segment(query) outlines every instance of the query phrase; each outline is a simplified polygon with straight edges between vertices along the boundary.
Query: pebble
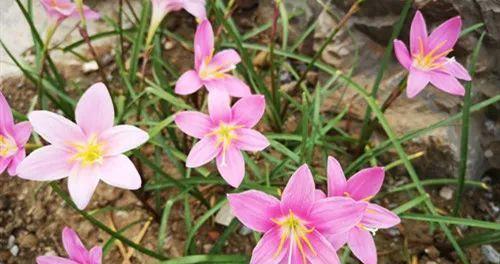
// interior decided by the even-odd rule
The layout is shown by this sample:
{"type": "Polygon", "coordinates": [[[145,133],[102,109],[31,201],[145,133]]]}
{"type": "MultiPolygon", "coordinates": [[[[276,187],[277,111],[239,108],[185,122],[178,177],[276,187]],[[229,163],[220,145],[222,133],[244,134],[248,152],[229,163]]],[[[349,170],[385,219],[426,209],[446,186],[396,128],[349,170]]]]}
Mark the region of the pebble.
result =
{"type": "Polygon", "coordinates": [[[12,248],[15,244],[15,236],[11,235],[10,235],[8,239],[7,248],[8,249],[12,248]]]}
{"type": "Polygon", "coordinates": [[[239,234],[240,234],[244,236],[249,235],[252,231],[252,230],[244,226],[240,229],[239,234]]]}
{"type": "Polygon", "coordinates": [[[440,252],[438,251],[436,247],[432,246],[425,248],[425,253],[430,257],[433,259],[435,259],[440,256],[440,252]]]}
{"type": "Polygon", "coordinates": [[[95,60],[83,64],[82,66],[82,70],[84,73],[88,73],[96,71],[99,69],[97,62],[95,60]]]}
{"type": "Polygon", "coordinates": [[[215,218],[215,222],[218,224],[225,226],[229,226],[229,225],[234,218],[234,216],[231,211],[231,209],[228,202],[226,204],[222,206],[222,207],[218,212],[215,218]]]}
{"type": "Polygon", "coordinates": [[[18,255],[19,251],[19,247],[16,245],[15,245],[11,247],[10,250],[11,254],[16,257],[18,255]]]}
{"type": "Polygon", "coordinates": [[[440,197],[441,197],[446,200],[451,200],[453,197],[453,190],[449,187],[446,186],[442,188],[441,189],[439,193],[440,197]]]}
{"type": "Polygon", "coordinates": [[[489,245],[482,245],[481,248],[481,250],[487,262],[487,263],[500,264],[500,256],[499,252],[494,249],[493,246],[489,245]]]}
{"type": "Polygon", "coordinates": [[[19,246],[23,248],[31,248],[35,247],[38,243],[38,240],[34,234],[29,233],[27,234],[19,237],[18,242],[19,240],[19,246]]]}

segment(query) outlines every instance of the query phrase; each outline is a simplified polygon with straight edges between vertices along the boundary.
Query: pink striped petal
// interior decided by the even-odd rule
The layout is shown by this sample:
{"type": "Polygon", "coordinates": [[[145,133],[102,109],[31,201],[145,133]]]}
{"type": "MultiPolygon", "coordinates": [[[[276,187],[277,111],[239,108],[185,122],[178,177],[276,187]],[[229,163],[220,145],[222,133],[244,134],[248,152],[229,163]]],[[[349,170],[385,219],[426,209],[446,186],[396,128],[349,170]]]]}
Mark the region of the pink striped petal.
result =
{"type": "Polygon", "coordinates": [[[15,140],[18,145],[18,147],[24,147],[24,146],[31,136],[32,128],[31,124],[29,122],[25,121],[26,122],[21,122],[15,125],[14,124],[13,131],[14,131],[13,136],[15,140]]]}
{"type": "Polygon", "coordinates": [[[428,34],[427,32],[426,23],[424,18],[422,14],[418,9],[412,21],[410,32],[410,48],[411,54],[417,54],[420,50],[420,43],[424,44],[424,48],[425,48],[427,41],[428,34]]]}
{"type": "Polygon", "coordinates": [[[237,64],[241,62],[241,59],[238,53],[233,49],[227,49],[219,52],[215,54],[210,63],[210,66],[213,66],[214,68],[218,68],[222,70],[226,70],[233,69],[235,68],[237,64]]]}
{"type": "Polygon", "coordinates": [[[287,250],[283,249],[277,254],[281,236],[281,230],[279,227],[275,227],[264,234],[264,235],[253,250],[251,259],[250,264],[280,264],[285,257],[287,250]]]}
{"type": "Polygon", "coordinates": [[[96,246],[92,248],[89,253],[90,263],[88,264],[101,264],[103,251],[101,247],[97,246],[96,246]]]}
{"type": "Polygon", "coordinates": [[[225,123],[229,123],[232,117],[230,103],[230,97],[226,92],[218,90],[213,90],[209,92],[208,99],[208,111],[211,119],[214,124],[217,125],[221,122],[225,123]]]}
{"type": "Polygon", "coordinates": [[[26,155],[26,152],[24,148],[20,150],[12,157],[12,158],[8,167],[8,172],[10,176],[15,176],[17,173],[17,169],[18,165],[22,162],[26,155]]]}
{"type": "Polygon", "coordinates": [[[79,263],[72,260],[55,256],[40,256],[36,258],[36,263],[39,264],[79,264],[79,263]]]}
{"type": "Polygon", "coordinates": [[[428,46],[431,51],[436,47],[441,46],[437,50],[435,54],[438,54],[444,52],[453,48],[457,41],[461,31],[462,22],[460,17],[456,16],[446,21],[436,28],[430,35],[428,39],[428,46]]]}
{"type": "Polygon", "coordinates": [[[465,92],[465,90],[461,83],[453,76],[446,73],[445,73],[434,71],[430,76],[430,82],[437,88],[445,92],[453,95],[464,96],[465,92]]]}
{"type": "Polygon", "coordinates": [[[79,237],[73,229],[66,227],[63,230],[62,235],[63,245],[65,249],[68,254],[69,258],[80,263],[84,263],[87,261],[87,257],[88,253],[87,250],[81,241],[79,237]]]}
{"type": "Polygon", "coordinates": [[[203,85],[203,84],[197,72],[193,70],[189,70],[180,76],[176,83],[175,90],[175,94],[186,95],[191,94],[199,90],[203,85]]]}
{"type": "Polygon", "coordinates": [[[409,72],[409,74],[407,82],[407,86],[406,90],[408,98],[412,98],[419,94],[422,90],[426,87],[430,80],[429,74],[426,72],[419,70],[415,68],[411,68],[409,72]]]}
{"type": "Polygon", "coordinates": [[[111,97],[106,87],[103,83],[96,83],[89,88],[82,96],[77,104],[75,112],[76,122],[82,129],[84,133],[88,136],[94,133],[98,134],[112,127],[114,120],[114,110],[111,97]]]}
{"type": "Polygon", "coordinates": [[[281,207],[283,212],[288,212],[291,210],[296,214],[304,218],[308,217],[315,200],[315,184],[310,170],[306,164],[305,164],[300,167],[297,170],[292,176],[288,182],[283,192],[282,197],[281,207]]]}
{"type": "Polygon", "coordinates": [[[344,246],[347,242],[348,240],[349,232],[344,232],[346,233],[341,233],[337,234],[329,235],[326,236],[328,240],[336,250],[338,250],[344,246]]]}
{"type": "Polygon", "coordinates": [[[99,169],[100,171],[99,176],[101,180],[110,185],[120,188],[131,190],[138,190],[141,186],[141,178],[136,168],[132,162],[127,156],[123,155],[118,155],[111,157],[107,157],[102,164],[99,169]]]}
{"type": "Polygon", "coordinates": [[[240,125],[250,128],[254,127],[258,123],[262,117],[265,111],[266,104],[264,96],[260,95],[253,95],[242,98],[235,103],[232,108],[232,112],[233,122],[240,125]]]}
{"type": "Polygon", "coordinates": [[[44,181],[49,181],[61,179],[69,176],[71,169],[71,165],[69,162],[71,155],[63,149],[55,146],[45,146],[34,151],[20,163],[17,169],[17,173],[19,177],[27,180],[44,181]]]}
{"type": "Polygon", "coordinates": [[[257,151],[261,151],[269,146],[270,144],[266,137],[258,131],[252,129],[244,128],[236,130],[237,136],[235,143],[238,149],[255,152],[257,151]]]}
{"type": "Polygon", "coordinates": [[[211,58],[213,54],[214,50],[214,35],[212,27],[208,20],[203,20],[198,26],[195,34],[194,41],[195,66],[195,70],[199,70],[201,63],[207,58],[211,58]]]}
{"type": "Polygon", "coordinates": [[[68,190],[73,201],[81,211],[87,206],[90,201],[95,190],[99,182],[99,178],[101,177],[100,170],[96,166],[92,166],[82,167],[78,164],[73,167],[68,178],[68,190]]]}
{"type": "Polygon", "coordinates": [[[217,145],[217,140],[213,137],[204,137],[198,142],[194,145],[189,154],[186,160],[186,167],[193,168],[202,166],[214,159],[221,150],[217,145]]]}
{"type": "Polygon", "coordinates": [[[33,127],[33,130],[41,136],[45,140],[52,144],[61,146],[65,146],[74,142],[85,141],[86,138],[83,133],[79,126],[78,126],[69,120],[61,116],[51,112],[45,111],[32,111],[28,116],[30,122],[33,127]]]}
{"type": "Polygon", "coordinates": [[[112,156],[120,154],[136,148],[148,141],[149,137],[148,133],[134,126],[128,125],[118,125],[104,131],[98,138],[103,141],[105,145],[105,156],[112,156]]]}
{"type": "Polygon", "coordinates": [[[335,234],[344,233],[348,231],[360,222],[367,206],[367,203],[356,202],[350,198],[344,197],[330,197],[316,202],[311,211],[310,218],[313,226],[322,234],[335,234]]]}
{"type": "Polygon", "coordinates": [[[199,112],[191,111],[184,111],[176,114],[175,118],[175,122],[181,131],[193,137],[198,138],[202,138],[210,132],[212,127],[213,127],[212,122],[209,116],[205,114],[199,112]]]}
{"type": "Polygon", "coordinates": [[[254,190],[251,190],[236,194],[228,194],[228,199],[232,212],[246,227],[259,232],[268,232],[275,224],[272,219],[280,216],[281,212],[280,207],[280,203],[278,199],[265,193],[254,190]]]}
{"type": "Polygon", "coordinates": [[[340,259],[339,259],[335,249],[329,242],[321,233],[315,230],[307,236],[315,252],[311,252],[307,247],[306,250],[307,254],[307,258],[311,264],[340,264],[340,259]]]}
{"type": "Polygon", "coordinates": [[[450,58],[452,59],[448,59],[444,66],[447,72],[459,79],[470,81],[471,77],[468,72],[460,63],[455,60],[455,58],[450,58]]]}
{"type": "Polygon", "coordinates": [[[408,70],[409,70],[412,64],[412,60],[407,48],[405,44],[400,40],[395,39],[397,40],[394,40],[394,49],[396,57],[401,65],[408,70]]]}
{"type": "Polygon", "coordinates": [[[367,264],[377,264],[377,256],[376,247],[372,236],[370,232],[363,230],[359,228],[353,228],[349,233],[348,243],[349,247],[353,253],[362,263],[367,264]]]}
{"type": "Polygon", "coordinates": [[[373,228],[389,228],[394,226],[400,223],[400,219],[397,215],[383,207],[372,203],[369,203],[367,208],[361,221],[363,225],[373,228]]]}
{"type": "Polygon", "coordinates": [[[371,168],[364,169],[358,172],[349,179],[347,183],[347,187],[346,191],[348,192],[349,196],[356,200],[370,199],[378,193],[383,183],[385,173],[383,167],[373,167],[371,168]]]}
{"type": "Polygon", "coordinates": [[[329,156],[328,159],[327,171],[328,189],[328,196],[344,196],[347,186],[347,182],[342,168],[339,162],[333,157],[329,156]]]}
{"type": "Polygon", "coordinates": [[[214,90],[225,91],[232,97],[245,97],[251,95],[251,91],[248,85],[243,81],[233,76],[227,74],[223,77],[210,80],[204,82],[207,88],[210,92],[214,90]]]}
{"type": "Polygon", "coordinates": [[[221,151],[216,158],[216,162],[218,170],[221,175],[225,180],[228,184],[236,188],[240,186],[245,174],[245,164],[243,156],[240,150],[233,145],[229,145],[226,149],[221,151]]]}
{"type": "Polygon", "coordinates": [[[296,241],[292,239],[292,240],[288,239],[285,243],[285,248],[287,248],[287,252],[284,258],[280,263],[281,264],[308,264],[307,258],[305,262],[302,255],[302,254],[298,248],[296,241]]]}
{"type": "Polygon", "coordinates": [[[12,113],[9,105],[6,99],[2,93],[0,91],[0,133],[5,134],[12,134],[13,128],[14,123],[12,113]]]}

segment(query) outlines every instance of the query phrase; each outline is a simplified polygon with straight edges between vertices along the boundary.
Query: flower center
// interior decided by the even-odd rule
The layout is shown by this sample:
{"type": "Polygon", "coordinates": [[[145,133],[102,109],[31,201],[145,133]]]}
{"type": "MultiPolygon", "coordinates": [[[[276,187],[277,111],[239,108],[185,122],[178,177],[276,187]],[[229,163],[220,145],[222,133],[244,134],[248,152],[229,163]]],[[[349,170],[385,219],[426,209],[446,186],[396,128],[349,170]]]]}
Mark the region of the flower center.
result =
{"type": "Polygon", "coordinates": [[[220,65],[213,65],[212,60],[212,56],[208,57],[206,57],[200,67],[199,73],[199,77],[203,80],[218,79],[224,78],[226,73],[234,69],[234,65],[233,67],[224,67],[220,65]]]}
{"type": "Polygon", "coordinates": [[[419,37],[419,52],[413,55],[414,61],[414,66],[419,69],[426,71],[432,70],[440,68],[444,65],[446,61],[441,60],[442,58],[447,56],[453,49],[449,49],[436,55],[436,52],[447,42],[445,40],[439,43],[434,49],[427,53],[425,51],[422,39],[419,37]]]}
{"type": "Polygon", "coordinates": [[[217,146],[218,148],[221,144],[223,149],[222,152],[222,165],[226,164],[225,163],[225,154],[227,149],[230,145],[233,140],[237,138],[237,134],[236,134],[235,130],[240,128],[243,126],[239,126],[230,124],[226,124],[222,122],[221,122],[217,128],[212,131],[209,135],[209,136],[214,135],[217,137],[217,146]]]}
{"type": "Polygon", "coordinates": [[[81,143],[76,143],[72,145],[76,153],[72,156],[71,160],[75,161],[79,161],[84,166],[92,165],[96,163],[101,164],[103,160],[104,154],[104,147],[102,142],[98,142],[97,136],[91,136],[87,142],[81,143]]]}
{"type": "Polygon", "coordinates": [[[16,142],[10,137],[5,137],[1,135],[0,136],[0,157],[7,158],[5,157],[9,157],[15,154],[18,150],[18,148],[16,142]]]}
{"type": "Polygon", "coordinates": [[[290,255],[293,250],[293,245],[296,244],[303,259],[303,262],[306,263],[306,257],[305,246],[315,255],[317,254],[307,236],[309,234],[313,232],[315,228],[307,228],[301,219],[294,214],[292,210],[289,210],[289,215],[282,219],[270,219],[275,223],[280,226],[282,231],[280,243],[277,251],[274,256],[278,256],[282,250],[285,242],[288,238],[290,241],[290,255]]]}

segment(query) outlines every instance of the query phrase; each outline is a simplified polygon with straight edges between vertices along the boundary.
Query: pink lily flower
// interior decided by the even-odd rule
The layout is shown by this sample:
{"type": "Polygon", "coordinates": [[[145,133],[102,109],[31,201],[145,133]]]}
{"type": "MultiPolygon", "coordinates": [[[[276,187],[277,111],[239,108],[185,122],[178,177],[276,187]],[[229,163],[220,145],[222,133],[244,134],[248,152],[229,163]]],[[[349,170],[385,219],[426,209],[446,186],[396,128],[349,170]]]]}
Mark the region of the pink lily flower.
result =
{"type": "Polygon", "coordinates": [[[76,124],[57,114],[46,111],[32,111],[28,117],[36,132],[51,145],[46,146],[34,151],[19,165],[18,170],[19,177],[29,180],[42,181],[51,181],[68,177],[68,188],[70,195],[78,208],[83,209],[87,206],[100,180],[110,185],[121,188],[134,190],[141,187],[141,178],[136,168],[129,158],[122,154],[141,145],[147,141],[149,137],[147,133],[136,127],[128,125],[122,125],[114,126],[114,111],[111,98],[105,85],[100,82],[91,86],[83,95],[75,108],[76,124]]]}
{"type": "Polygon", "coordinates": [[[238,187],[241,183],[244,177],[245,171],[245,163],[241,150],[250,151],[260,151],[266,148],[269,144],[267,138],[259,132],[252,129],[259,121],[263,115],[265,110],[265,100],[263,96],[259,95],[253,95],[239,99],[231,109],[229,96],[223,91],[215,90],[208,95],[208,115],[199,112],[189,111],[178,113],[175,118],[176,125],[185,133],[201,140],[193,146],[186,160],[186,166],[190,168],[200,167],[215,158],[218,170],[227,183],[234,187],[238,187]]]}
{"type": "Polygon", "coordinates": [[[407,95],[410,99],[418,94],[426,87],[429,82],[439,89],[450,94],[463,96],[465,92],[464,88],[456,78],[468,81],[472,80],[467,70],[453,58],[446,57],[452,50],[458,39],[461,29],[462,22],[459,16],[449,19],[439,26],[428,36],[425,20],[420,11],[417,12],[411,24],[410,35],[410,53],[402,41],[395,39],[394,44],[395,54],[401,65],[409,71],[409,76],[407,82],[407,95]]]}
{"type": "Polygon", "coordinates": [[[252,190],[237,194],[229,194],[228,198],[233,214],[247,227],[258,232],[266,233],[254,248],[250,264],[304,264],[308,263],[321,264],[335,264],[340,262],[335,249],[327,239],[327,236],[343,233],[351,229],[360,221],[362,214],[366,208],[366,204],[356,202],[349,198],[341,197],[328,198],[319,200],[315,199],[315,184],[308,166],[304,164],[291,177],[281,196],[281,201],[274,197],[260,191],[252,190]]]}
{"type": "Polygon", "coordinates": [[[19,163],[24,159],[26,155],[24,147],[31,135],[32,128],[28,121],[15,124],[11,110],[3,94],[0,91],[0,175],[7,169],[8,174],[12,176],[16,175],[16,171],[19,163]]]}
{"type": "Polygon", "coordinates": [[[244,82],[237,78],[228,74],[228,72],[232,71],[241,60],[239,55],[234,49],[226,49],[214,55],[214,35],[212,27],[208,20],[204,20],[198,27],[195,34],[194,43],[195,69],[185,72],[178,80],[174,91],[178,94],[185,95],[194,93],[203,86],[207,87],[208,91],[219,90],[227,91],[232,97],[244,97],[251,94],[250,89],[244,82]]]}
{"type": "MultiPolygon", "coordinates": [[[[327,237],[338,251],[346,242],[356,257],[365,264],[377,264],[377,258],[376,247],[372,235],[379,229],[392,227],[400,223],[400,218],[390,211],[378,205],[368,202],[380,191],[384,178],[384,169],[380,167],[375,167],[361,170],[357,173],[347,180],[339,163],[335,158],[329,156],[327,169],[328,179],[328,197],[347,197],[366,205],[366,207],[359,222],[351,229],[346,232],[327,237]]],[[[325,196],[324,193],[318,196],[325,196]]]]}
{"type": "Polygon", "coordinates": [[[75,231],[71,228],[65,227],[62,233],[63,246],[68,254],[68,258],[64,258],[55,256],[40,256],[36,258],[37,264],[101,264],[102,258],[102,248],[98,246],[93,247],[89,252],[83,244],[75,231]]]}
{"type": "MultiPolygon", "coordinates": [[[[71,17],[76,18],[80,18],[80,15],[77,9],[77,5],[69,0],[39,0],[50,18],[56,21],[56,23],[60,23],[67,18],[71,17]]],[[[100,18],[100,14],[95,11],[84,5],[83,8],[83,13],[87,21],[88,20],[96,20],[100,18]]]]}

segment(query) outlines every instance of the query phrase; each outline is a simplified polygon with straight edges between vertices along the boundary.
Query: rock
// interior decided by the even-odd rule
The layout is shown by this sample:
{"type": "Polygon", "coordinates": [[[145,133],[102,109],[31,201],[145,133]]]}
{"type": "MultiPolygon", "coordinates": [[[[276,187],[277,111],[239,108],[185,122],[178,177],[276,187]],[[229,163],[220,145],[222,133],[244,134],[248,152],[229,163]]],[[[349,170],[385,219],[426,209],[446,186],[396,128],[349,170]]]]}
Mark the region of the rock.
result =
{"type": "Polygon", "coordinates": [[[15,240],[16,240],[15,236],[11,235],[10,235],[8,239],[7,245],[7,249],[8,249],[12,248],[15,244],[15,240]]]}
{"type": "Polygon", "coordinates": [[[440,197],[441,197],[446,200],[451,200],[453,197],[454,190],[449,187],[446,186],[442,188],[441,189],[439,193],[440,197]]]}
{"type": "Polygon", "coordinates": [[[245,226],[244,226],[240,229],[239,234],[240,234],[244,236],[248,235],[253,231],[245,226]]]}
{"type": "Polygon", "coordinates": [[[20,236],[18,240],[19,246],[23,248],[33,248],[38,244],[38,240],[36,236],[35,235],[31,233],[27,233],[27,234],[20,236]]]}
{"type": "Polygon", "coordinates": [[[482,245],[481,248],[481,250],[487,262],[488,263],[499,264],[500,262],[500,253],[491,245],[482,245]]]}
{"type": "Polygon", "coordinates": [[[82,69],[83,73],[89,73],[97,71],[99,68],[99,67],[96,61],[95,60],[85,63],[82,65],[82,69]]]}
{"type": "Polygon", "coordinates": [[[231,209],[228,202],[226,204],[222,206],[220,210],[218,212],[215,218],[215,222],[218,224],[225,226],[229,226],[229,225],[234,218],[234,216],[231,212],[231,209]]]}
{"type": "Polygon", "coordinates": [[[433,246],[430,246],[424,249],[425,252],[430,258],[435,259],[439,257],[440,255],[440,253],[437,248],[433,246]]]}
{"type": "Polygon", "coordinates": [[[10,252],[15,258],[19,253],[19,247],[16,245],[15,245],[11,247],[9,251],[10,251],[10,252]]]}

